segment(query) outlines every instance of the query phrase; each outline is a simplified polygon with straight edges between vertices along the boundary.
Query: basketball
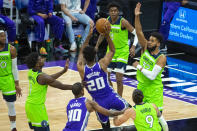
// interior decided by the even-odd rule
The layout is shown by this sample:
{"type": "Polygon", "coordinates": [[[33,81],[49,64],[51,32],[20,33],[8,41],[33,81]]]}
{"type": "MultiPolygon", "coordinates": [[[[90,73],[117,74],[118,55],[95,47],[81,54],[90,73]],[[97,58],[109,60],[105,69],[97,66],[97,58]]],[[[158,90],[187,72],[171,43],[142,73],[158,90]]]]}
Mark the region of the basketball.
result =
{"type": "Polygon", "coordinates": [[[96,30],[100,33],[104,33],[104,29],[105,25],[109,25],[110,27],[110,22],[105,18],[101,18],[97,20],[96,25],[96,30]]]}

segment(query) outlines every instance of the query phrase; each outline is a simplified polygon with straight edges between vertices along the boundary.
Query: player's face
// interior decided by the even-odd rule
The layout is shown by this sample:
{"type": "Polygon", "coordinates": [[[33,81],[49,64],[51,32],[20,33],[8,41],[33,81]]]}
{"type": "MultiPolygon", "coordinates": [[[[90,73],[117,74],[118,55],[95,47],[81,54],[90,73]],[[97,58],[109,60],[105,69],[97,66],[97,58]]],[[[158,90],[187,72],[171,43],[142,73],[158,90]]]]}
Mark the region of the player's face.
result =
{"type": "Polygon", "coordinates": [[[109,10],[110,17],[113,19],[114,18],[118,16],[119,16],[119,11],[117,7],[111,7],[109,10]]]}
{"type": "Polygon", "coordinates": [[[42,68],[44,65],[44,61],[45,63],[46,58],[39,56],[37,64],[38,67],[42,68]]]}
{"type": "Polygon", "coordinates": [[[156,37],[152,36],[151,35],[148,41],[147,49],[151,52],[153,52],[159,44],[159,43],[156,37]]]}
{"type": "Polygon", "coordinates": [[[5,45],[6,41],[6,36],[5,32],[1,32],[3,33],[0,33],[0,45],[5,45]]]}

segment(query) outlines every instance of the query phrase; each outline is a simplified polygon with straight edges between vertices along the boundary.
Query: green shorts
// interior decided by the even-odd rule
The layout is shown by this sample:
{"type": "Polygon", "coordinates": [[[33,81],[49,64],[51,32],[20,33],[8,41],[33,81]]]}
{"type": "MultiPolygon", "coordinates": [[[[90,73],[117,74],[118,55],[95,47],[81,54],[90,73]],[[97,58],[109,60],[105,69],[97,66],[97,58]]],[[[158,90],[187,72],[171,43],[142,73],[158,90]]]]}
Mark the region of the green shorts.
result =
{"type": "Polygon", "coordinates": [[[6,76],[0,77],[0,83],[1,87],[0,85],[0,90],[2,91],[3,95],[12,95],[16,94],[15,83],[13,76],[14,75],[10,75],[6,76]]]}
{"type": "Polygon", "coordinates": [[[115,50],[115,53],[113,57],[111,62],[121,62],[127,64],[128,62],[129,52],[129,48],[130,47],[126,46],[125,47],[118,49],[115,50]]]}
{"type": "Polygon", "coordinates": [[[140,86],[140,84],[138,84],[137,89],[141,90],[143,93],[144,97],[143,102],[152,103],[154,103],[159,109],[161,112],[163,109],[163,87],[162,85],[151,87],[153,86],[145,86],[147,87],[143,86],[140,86]]]}
{"type": "Polygon", "coordinates": [[[32,126],[38,127],[42,127],[42,124],[40,124],[44,121],[46,121],[48,125],[48,117],[45,105],[43,104],[39,105],[28,103],[26,101],[25,108],[26,114],[28,121],[28,122],[32,124],[32,126]]]}

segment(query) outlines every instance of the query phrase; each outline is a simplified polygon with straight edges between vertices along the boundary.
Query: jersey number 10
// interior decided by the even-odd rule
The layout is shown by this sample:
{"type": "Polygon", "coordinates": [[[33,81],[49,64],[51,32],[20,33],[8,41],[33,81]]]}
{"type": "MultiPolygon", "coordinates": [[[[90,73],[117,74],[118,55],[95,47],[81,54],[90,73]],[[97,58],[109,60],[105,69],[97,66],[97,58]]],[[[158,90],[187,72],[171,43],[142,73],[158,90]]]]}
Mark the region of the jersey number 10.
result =
{"type": "Polygon", "coordinates": [[[69,122],[74,121],[80,121],[81,117],[82,111],[81,109],[72,109],[74,110],[69,110],[68,117],[69,122]]]}

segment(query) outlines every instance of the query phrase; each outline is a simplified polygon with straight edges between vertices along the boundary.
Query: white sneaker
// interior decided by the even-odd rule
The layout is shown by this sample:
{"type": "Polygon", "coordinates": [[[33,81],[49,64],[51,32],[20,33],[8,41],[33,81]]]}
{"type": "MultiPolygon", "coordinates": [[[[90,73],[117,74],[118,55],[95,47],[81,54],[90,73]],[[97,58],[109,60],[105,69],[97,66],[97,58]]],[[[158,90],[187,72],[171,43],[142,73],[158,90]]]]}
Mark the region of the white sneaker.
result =
{"type": "Polygon", "coordinates": [[[75,42],[71,44],[70,51],[75,52],[77,48],[77,46],[75,42]]]}

